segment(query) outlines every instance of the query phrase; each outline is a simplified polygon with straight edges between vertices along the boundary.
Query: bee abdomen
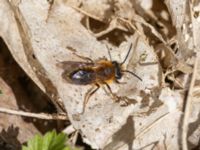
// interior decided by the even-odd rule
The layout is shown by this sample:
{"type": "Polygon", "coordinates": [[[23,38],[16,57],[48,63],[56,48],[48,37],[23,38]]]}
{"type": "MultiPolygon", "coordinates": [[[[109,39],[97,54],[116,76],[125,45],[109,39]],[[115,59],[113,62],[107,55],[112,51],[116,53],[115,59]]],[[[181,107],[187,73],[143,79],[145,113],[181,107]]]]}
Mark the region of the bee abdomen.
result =
{"type": "Polygon", "coordinates": [[[74,84],[83,85],[85,85],[90,84],[94,82],[96,78],[95,72],[92,70],[87,70],[81,69],[76,71],[75,71],[70,74],[70,78],[74,84]]]}

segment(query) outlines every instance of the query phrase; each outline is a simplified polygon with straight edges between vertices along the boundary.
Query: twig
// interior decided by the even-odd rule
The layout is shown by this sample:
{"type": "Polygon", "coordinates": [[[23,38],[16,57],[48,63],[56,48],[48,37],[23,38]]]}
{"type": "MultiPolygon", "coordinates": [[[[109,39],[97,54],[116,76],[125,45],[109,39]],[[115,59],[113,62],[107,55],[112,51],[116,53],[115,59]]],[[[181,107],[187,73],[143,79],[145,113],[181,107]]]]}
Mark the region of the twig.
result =
{"type": "Polygon", "coordinates": [[[72,126],[74,125],[69,125],[69,126],[65,128],[62,132],[67,134],[67,135],[71,134],[77,130],[72,126]]]}
{"type": "Polygon", "coordinates": [[[187,139],[188,126],[188,122],[191,110],[192,98],[193,89],[195,82],[197,72],[198,60],[199,57],[197,57],[195,61],[194,66],[192,78],[191,80],[189,89],[185,105],[183,120],[182,132],[182,136],[181,138],[182,142],[182,146],[183,150],[188,150],[187,139]]]}
{"type": "Polygon", "coordinates": [[[0,106],[0,113],[4,113],[14,115],[28,117],[41,119],[48,120],[68,120],[68,118],[66,114],[52,114],[40,113],[36,113],[26,112],[18,110],[14,110],[5,108],[1,108],[0,106]]]}

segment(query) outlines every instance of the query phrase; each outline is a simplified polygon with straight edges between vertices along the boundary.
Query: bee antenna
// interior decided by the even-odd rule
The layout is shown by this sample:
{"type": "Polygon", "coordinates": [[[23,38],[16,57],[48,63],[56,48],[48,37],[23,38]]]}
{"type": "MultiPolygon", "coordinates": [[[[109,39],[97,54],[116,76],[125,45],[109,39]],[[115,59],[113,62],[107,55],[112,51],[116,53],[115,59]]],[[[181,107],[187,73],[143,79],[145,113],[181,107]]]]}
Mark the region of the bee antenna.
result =
{"type": "Polygon", "coordinates": [[[111,52],[110,54],[110,49],[106,43],[106,47],[108,51],[108,56],[109,54],[110,61],[112,61],[111,52]]]}
{"type": "Polygon", "coordinates": [[[131,42],[129,49],[125,58],[122,63],[119,64],[122,65],[123,65],[127,59],[129,55],[132,48],[132,44],[131,42]]]}
{"type": "Polygon", "coordinates": [[[128,70],[122,70],[121,72],[129,73],[130,74],[136,77],[141,81],[143,80],[139,77],[139,76],[132,72],[128,70]]]}

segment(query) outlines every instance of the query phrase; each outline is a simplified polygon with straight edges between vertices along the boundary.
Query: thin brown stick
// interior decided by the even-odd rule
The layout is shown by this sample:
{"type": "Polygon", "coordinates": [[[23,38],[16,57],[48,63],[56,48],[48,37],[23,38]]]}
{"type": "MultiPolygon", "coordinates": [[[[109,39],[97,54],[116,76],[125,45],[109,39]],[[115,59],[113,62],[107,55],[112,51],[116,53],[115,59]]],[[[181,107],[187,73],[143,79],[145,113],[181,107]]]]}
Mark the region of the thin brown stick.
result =
{"type": "Polygon", "coordinates": [[[1,108],[0,106],[0,113],[3,113],[12,115],[21,116],[34,118],[48,120],[68,120],[68,118],[66,114],[52,114],[40,113],[36,113],[26,112],[19,110],[14,110],[5,108],[1,108]]]}

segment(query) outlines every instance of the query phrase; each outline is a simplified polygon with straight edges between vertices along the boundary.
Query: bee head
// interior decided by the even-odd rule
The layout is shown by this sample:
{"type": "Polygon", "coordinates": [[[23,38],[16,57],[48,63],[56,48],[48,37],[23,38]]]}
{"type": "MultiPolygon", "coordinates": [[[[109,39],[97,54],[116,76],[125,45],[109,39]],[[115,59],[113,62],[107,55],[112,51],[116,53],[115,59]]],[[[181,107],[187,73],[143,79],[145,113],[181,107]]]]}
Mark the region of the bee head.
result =
{"type": "Polygon", "coordinates": [[[122,77],[121,65],[116,61],[112,61],[113,66],[114,64],[115,72],[115,78],[117,79],[121,79],[122,77]]]}
{"type": "MultiPolygon", "coordinates": [[[[142,81],[142,80],[139,76],[132,72],[128,70],[124,70],[123,71],[122,66],[126,61],[129,55],[132,48],[132,44],[131,44],[129,49],[127,53],[125,58],[124,59],[121,63],[119,63],[116,61],[112,61],[113,66],[114,64],[115,72],[115,78],[118,80],[122,78],[123,74],[124,73],[128,73],[142,81]]],[[[109,54],[110,58],[111,58],[110,52],[109,54]]]]}

